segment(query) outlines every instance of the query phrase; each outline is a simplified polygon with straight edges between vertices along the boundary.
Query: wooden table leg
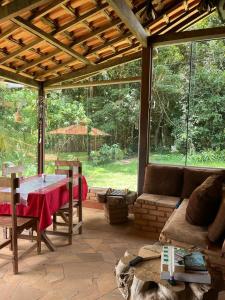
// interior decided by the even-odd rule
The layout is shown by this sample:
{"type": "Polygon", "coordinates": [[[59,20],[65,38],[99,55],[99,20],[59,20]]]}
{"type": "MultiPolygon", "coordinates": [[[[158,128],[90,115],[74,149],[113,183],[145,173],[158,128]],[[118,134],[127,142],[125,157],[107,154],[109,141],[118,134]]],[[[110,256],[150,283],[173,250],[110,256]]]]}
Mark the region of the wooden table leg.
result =
{"type": "Polygon", "coordinates": [[[41,236],[42,241],[43,241],[50,251],[54,252],[55,250],[55,248],[53,244],[49,238],[47,236],[45,231],[42,231],[41,236]]]}

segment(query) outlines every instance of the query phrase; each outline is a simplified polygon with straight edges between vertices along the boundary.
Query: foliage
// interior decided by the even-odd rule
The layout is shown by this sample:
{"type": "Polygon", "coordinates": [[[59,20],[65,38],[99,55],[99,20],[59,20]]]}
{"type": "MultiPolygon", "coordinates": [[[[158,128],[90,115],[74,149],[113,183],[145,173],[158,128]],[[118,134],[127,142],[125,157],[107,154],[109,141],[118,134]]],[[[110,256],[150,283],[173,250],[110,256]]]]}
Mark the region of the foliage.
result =
{"type": "MultiPolygon", "coordinates": [[[[225,40],[221,39],[190,44],[160,48],[153,62],[153,92],[151,100],[150,145],[150,159],[159,162],[184,164],[186,159],[188,164],[219,167],[224,165],[225,107],[225,62],[224,58],[225,48],[225,40]]],[[[137,157],[139,120],[140,83],[124,84],[53,91],[47,94],[46,135],[46,152],[63,158],[65,153],[73,160],[74,150],[91,152],[91,161],[85,155],[85,166],[91,184],[105,185],[106,180],[116,180],[108,174],[116,173],[118,187],[127,180],[136,180],[137,161],[132,158],[137,157]],[[66,127],[79,122],[83,122],[108,133],[108,137],[72,136],[49,135],[48,132],[60,127],[66,127]],[[127,164],[123,160],[126,155],[127,164]]],[[[0,160],[24,163],[27,167],[27,174],[36,173],[37,116],[36,103],[37,94],[34,90],[21,88],[10,88],[0,85],[0,160]],[[23,118],[21,123],[15,122],[14,114],[18,110],[23,118]]],[[[109,70],[94,76],[91,80],[107,80],[137,76],[141,76],[141,62],[138,60],[109,70]]],[[[214,13],[197,24],[194,28],[202,28],[213,27],[222,25],[214,13]]],[[[53,171],[54,164],[50,162],[47,170],[53,171]]]]}
{"type": "Polygon", "coordinates": [[[94,165],[98,165],[107,163],[109,162],[123,159],[124,155],[124,151],[120,149],[119,145],[117,144],[113,144],[112,146],[106,145],[108,144],[103,144],[99,150],[100,151],[92,151],[91,154],[91,159],[94,165]]]}

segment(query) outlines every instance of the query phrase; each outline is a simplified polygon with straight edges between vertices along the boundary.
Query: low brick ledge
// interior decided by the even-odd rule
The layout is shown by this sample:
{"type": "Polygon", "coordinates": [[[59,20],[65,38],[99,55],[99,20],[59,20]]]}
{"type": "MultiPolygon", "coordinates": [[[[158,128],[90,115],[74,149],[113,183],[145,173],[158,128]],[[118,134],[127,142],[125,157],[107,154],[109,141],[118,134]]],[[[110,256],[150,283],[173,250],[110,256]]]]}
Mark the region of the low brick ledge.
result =
{"type": "Polygon", "coordinates": [[[162,196],[160,195],[142,194],[137,200],[134,205],[134,212],[135,228],[141,233],[150,237],[151,238],[153,234],[157,239],[158,237],[168,219],[170,217],[176,206],[176,204],[179,199],[180,198],[174,197],[162,196]]]}
{"type": "MultiPolygon", "coordinates": [[[[104,205],[103,203],[99,203],[97,199],[97,194],[99,193],[106,192],[108,188],[95,187],[91,187],[88,189],[88,193],[87,196],[86,201],[83,202],[83,207],[92,208],[97,209],[104,210],[104,205]]],[[[128,205],[128,209],[129,213],[133,214],[133,209],[134,205],[133,204],[129,204],[131,205],[128,205]]]]}

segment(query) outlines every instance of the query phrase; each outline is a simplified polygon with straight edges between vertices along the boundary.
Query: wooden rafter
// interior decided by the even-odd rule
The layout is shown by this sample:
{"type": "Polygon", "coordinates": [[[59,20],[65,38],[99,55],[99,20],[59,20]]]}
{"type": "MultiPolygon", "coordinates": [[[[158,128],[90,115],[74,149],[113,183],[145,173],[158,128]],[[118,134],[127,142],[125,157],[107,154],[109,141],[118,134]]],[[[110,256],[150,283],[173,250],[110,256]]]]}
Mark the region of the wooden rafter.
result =
{"type": "Polygon", "coordinates": [[[58,40],[56,39],[52,36],[31,23],[32,22],[27,21],[20,17],[14,17],[16,18],[12,18],[12,21],[23,28],[48,42],[57,48],[58,48],[71,56],[81,61],[86,64],[91,64],[91,62],[80,54],[58,40]]]}
{"type": "MultiPolygon", "coordinates": [[[[189,10],[185,11],[177,18],[176,18],[163,26],[158,30],[157,29],[157,33],[158,35],[163,34],[168,31],[171,31],[177,26],[185,20],[185,21],[190,18],[194,15],[199,14],[199,11],[195,8],[197,7],[194,7],[189,10]]],[[[175,29],[174,31],[176,31],[175,29]]]]}
{"type": "MultiPolygon", "coordinates": [[[[92,49],[85,54],[85,56],[92,54],[98,51],[108,47],[113,43],[116,43],[129,37],[132,35],[130,33],[126,33],[122,35],[97,47],[93,49],[92,49]]],[[[89,34],[84,36],[85,37],[76,40],[76,43],[74,42],[69,46],[72,47],[76,44],[76,45],[79,45],[97,34],[98,34],[102,33],[110,28],[110,25],[107,25],[89,34]]],[[[57,70],[62,68],[62,67],[72,63],[74,62],[74,59],[71,59],[49,70],[38,75],[38,79],[39,78],[43,75],[51,74],[52,73],[57,72],[57,70]]],[[[119,20],[117,20],[111,23],[112,24],[118,24],[118,22],[122,22],[119,20]]],[[[56,55],[60,53],[57,49],[55,53],[54,51],[54,55],[56,55]]],[[[40,59],[39,63],[41,63],[43,61],[40,59]]]]}
{"type": "Polygon", "coordinates": [[[11,19],[11,18],[21,14],[22,13],[26,11],[31,10],[38,7],[39,6],[45,4],[49,2],[49,0],[14,0],[14,1],[5,6],[1,7],[0,12],[0,21],[5,21],[11,19]]]}
{"type": "Polygon", "coordinates": [[[0,60],[0,64],[6,63],[9,60],[22,54],[23,52],[28,50],[35,46],[39,43],[42,42],[42,39],[36,39],[36,40],[22,47],[21,47],[17,50],[11,53],[5,57],[1,59],[0,60]]]}
{"type": "Polygon", "coordinates": [[[147,38],[148,36],[145,30],[131,9],[124,0],[107,0],[107,1],[124,23],[137,39],[141,44],[143,47],[147,47],[147,38]]]}
{"type": "Polygon", "coordinates": [[[165,35],[161,35],[152,37],[149,37],[148,42],[155,47],[167,46],[168,45],[178,44],[185,43],[193,41],[200,41],[205,40],[218,39],[225,38],[225,31],[224,27],[217,27],[215,28],[211,28],[203,29],[188,31],[181,32],[169,33],[165,35]]]}
{"type": "MultiPolygon", "coordinates": [[[[112,55],[106,56],[106,57],[99,60],[98,63],[106,62],[112,58],[116,57],[125,53],[128,51],[132,50],[136,50],[134,49],[140,46],[137,43],[133,45],[125,48],[118,51],[115,51],[112,55]]],[[[54,68],[53,68],[49,70],[45,71],[42,73],[38,75],[37,79],[39,79],[44,75],[54,74],[63,67],[64,67],[74,62],[72,61],[74,60],[70,60],[61,64],[60,64],[54,68]]]]}
{"type": "Polygon", "coordinates": [[[23,84],[36,88],[38,88],[39,85],[37,81],[15,73],[5,70],[0,70],[0,77],[8,80],[11,81],[23,84]]]}
{"type": "Polygon", "coordinates": [[[57,29],[54,34],[57,34],[65,31],[70,29],[76,25],[82,22],[83,22],[91,16],[93,16],[103,10],[109,6],[106,4],[100,4],[102,5],[97,5],[97,6],[86,13],[76,18],[76,19],[69,22],[57,29]]]}
{"type": "Polygon", "coordinates": [[[56,0],[54,1],[41,10],[36,12],[31,16],[32,20],[37,20],[35,19],[40,18],[44,16],[50,12],[54,9],[55,9],[63,4],[64,4],[69,1],[67,0],[56,0]]]}
{"type": "Polygon", "coordinates": [[[64,75],[59,78],[51,79],[46,81],[45,84],[46,87],[55,84],[69,80],[76,79],[80,77],[84,76],[88,74],[91,74],[102,71],[106,69],[109,69],[121,64],[126,63],[130,61],[139,59],[141,55],[140,51],[133,54],[132,54],[119,58],[112,59],[106,62],[93,66],[88,66],[85,68],[64,75]]]}
{"type": "MultiPolygon", "coordinates": [[[[80,45],[90,39],[98,34],[99,35],[108,30],[113,26],[121,25],[121,19],[116,19],[109,24],[97,29],[72,43],[69,47],[72,47],[79,44],[80,45]]],[[[29,63],[28,63],[17,69],[17,72],[22,72],[34,66],[39,65],[41,68],[41,63],[46,61],[47,59],[51,59],[54,55],[60,54],[61,50],[55,50],[51,54],[43,55],[38,59],[29,63]]],[[[75,21],[73,20],[72,22],[77,24],[83,21],[89,17],[97,13],[97,11],[101,11],[108,7],[108,4],[102,4],[104,5],[97,4],[97,7],[87,12],[87,13],[77,17],[75,21]]],[[[44,15],[51,10],[55,8],[60,5],[64,4],[67,1],[55,1],[40,11],[37,12],[31,16],[30,21],[35,20],[33,19],[44,15]]],[[[91,54],[95,54],[95,52],[105,48],[111,45],[111,41],[105,41],[105,43],[92,50],[87,49],[85,56],[91,54]]],[[[112,43],[116,42],[115,43],[133,35],[128,32],[124,34],[122,32],[121,36],[112,40],[112,43]]],[[[53,29],[54,36],[64,31],[64,30],[72,25],[72,23],[67,24],[59,31],[53,29]]],[[[133,10],[136,14],[140,10],[139,6],[133,10]]],[[[52,69],[56,69],[60,68],[60,65],[58,65],[52,69]]],[[[68,63],[75,61],[72,58],[68,63]]],[[[65,62],[64,65],[67,66],[67,62],[65,62]]],[[[39,77],[45,73],[43,72],[39,77]]]]}
{"type": "Polygon", "coordinates": [[[25,65],[24,65],[17,69],[17,72],[22,72],[30,68],[35,66],[48,60],[55,56],[58,52],[58,50],[56,50],[54,51],[49,53],[49,54],[42,56],[41,56],[37,59],[25,65]]]}
{"type": "Polygon", "coordinates": [[[141,77],[130,77],[128,78],[117,79],[109,80],[93,81],[82,83],[75,83],[60,85],[55,85],[51,87],[46,87],[47,92],[49,90],[64,89],[79,88],[84,87],[103,86],[120,84],[131,83],[141,82],[141,77]]]}
{"type": "Polygon", "coordinates": [[[189,20],[185,20],[179,24],[174,28],[173,27],[173,31],[177,31],[176,32],[185,30],[186,29],[193,25],[195,23],[203,19],[215,11],[215,9],[211,11],[208,11],[200,15],[194,15],[189,18],[187,19],[189,20]]]}
{"type": "Polygon", "coordinates": [[[14,33],[19,27],[17,25],[13,25],[10,29],[2,33],[1,33],[0,37],[0,41],[8,37],[14,33]]]}

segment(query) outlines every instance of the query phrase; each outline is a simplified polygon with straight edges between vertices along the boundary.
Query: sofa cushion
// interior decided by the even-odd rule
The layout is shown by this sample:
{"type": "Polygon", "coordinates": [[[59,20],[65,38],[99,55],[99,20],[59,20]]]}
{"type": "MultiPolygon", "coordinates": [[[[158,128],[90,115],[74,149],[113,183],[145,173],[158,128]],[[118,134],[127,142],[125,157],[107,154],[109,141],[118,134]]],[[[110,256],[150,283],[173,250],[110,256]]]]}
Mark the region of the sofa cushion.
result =
{"type": "Polygon", "coordinates": [[[210,175],[219,174],[224,174],[224,170],[218,169],[214,169],[196,168],[184,168],[184,176],[183,187],[181,197],[184,198],[189,198],[192,192],[207,179],[210,175]]]}
{"type": "Polygon", "coordinates": [[[188,204],[188,199],[184,199],[178,209],[175,210],[173,214],[165,225],[162,231],[162,233],[166,238],[170,240],[174,240],[183,243],[187,243],[191,246],[192,245],[205,248],[208,244],[208,240],[207,236],[208,234],[207,227],[203,227],[192,225],[187,222],[185,217],[186,213],[186,209],[188,204]]]}
{"type": "Polygon", "coordinates": [[[214,220],[219,208],[221,202],[222,182],[222,176],[218,175],[212,175],[207,178],[201,185],[194,190],[190,197],[186,212],[186,219],[190,224],[202,226],[208,226],[214,220]]]}
{"type": "Polygon", "coordinates": [[[174,197],[170,196],[160,195],[150,194],[144,193],[137,198],[137,203],[141,202],[142,203],[152,205],[161,206],[171,208],[175,208],[180,199],[179,197],[174,197]]]}
{"type": "Polygon", "coordinates": [[[179,197],[181,193],[182,188],[183,176],[183,167],[176,166],[162,165],[150,164],[146,167],[145,174],[144,187],[143,192],[146,193],[152,194],[165,195],[179,197]]]}
{"type": "Polygon", "coordinates": [[[210,241],[215,242],[219,240],[220,238],[224,238],[225,234],[225,185],[223,189],[223,194],[221,203],[217,214],[216,217],[213,222],[209,227],[208,232],[208,237],[210,241]]]}

